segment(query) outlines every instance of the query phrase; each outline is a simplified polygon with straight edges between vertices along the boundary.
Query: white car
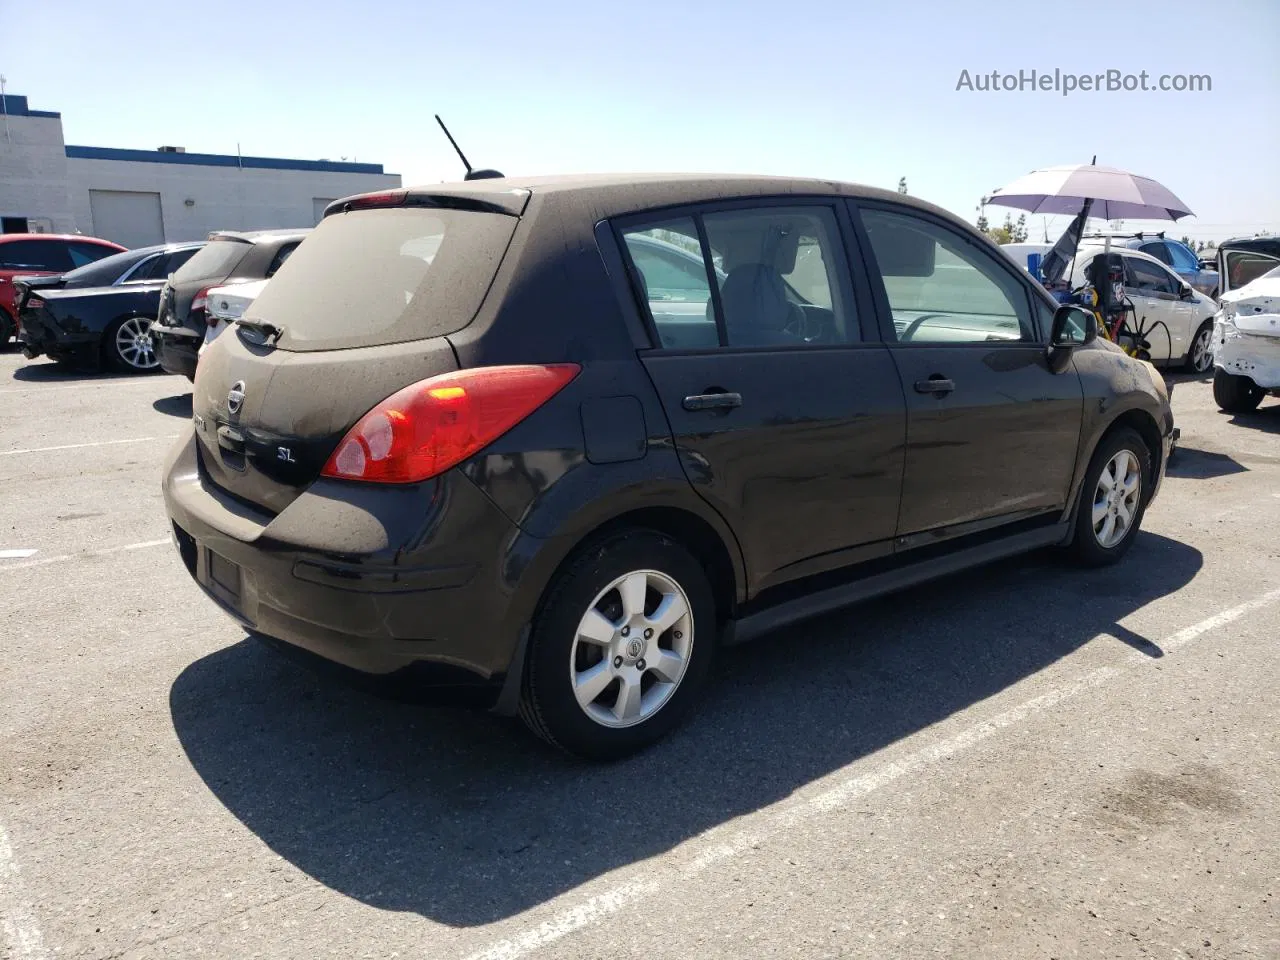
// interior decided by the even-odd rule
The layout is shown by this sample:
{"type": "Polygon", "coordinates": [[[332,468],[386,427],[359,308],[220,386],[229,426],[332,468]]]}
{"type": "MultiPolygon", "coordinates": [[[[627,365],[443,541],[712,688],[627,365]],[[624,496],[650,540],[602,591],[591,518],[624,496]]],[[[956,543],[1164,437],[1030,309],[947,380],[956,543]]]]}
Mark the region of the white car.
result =
{"type": "Polygon", "coordinates": [[[235,321],[239,319],[264,289],[268,279],[225,285],[210,289],[207,294],[207,324],[204,340],[197,353],[202,354],[209,344],[235,321]]]}
{"type": "MultiPolygon", "coordinates": [[[[1213,368],[1214,316],[1219,307],[1211,297],[1194,289],[1160,260],[1134,249],[1112,244],[1110,252],[1121,257],[1124,267],[1126,295],[1134,304],[1134,312],[1127,322],[1148,343],[1151,362],[1162,365],[1184,366],[1188,371],[1203,374],[1213,368]]],[[[1085,284],[1091,262],[1106,250],[1105,243],[1086,241],[1077,250],[1070,278],[1072,290],[1085,284]]],[[[1051,244],[1010,244],[1000,248],[1024,269],[1028,269],[1028,256],[1033,253],[1044,255],[1051,248],[1051,244]]]]}
{"type": "Polygon", "coordinates": [[[1222,410],[1232,413],[1248,412],[1256,408],[1267,392],[1280,397],[1280,267],[1276,267],[1246,285],[1222,294],[1213,337],[1215,360],[1214,399],[1222,410]]]}

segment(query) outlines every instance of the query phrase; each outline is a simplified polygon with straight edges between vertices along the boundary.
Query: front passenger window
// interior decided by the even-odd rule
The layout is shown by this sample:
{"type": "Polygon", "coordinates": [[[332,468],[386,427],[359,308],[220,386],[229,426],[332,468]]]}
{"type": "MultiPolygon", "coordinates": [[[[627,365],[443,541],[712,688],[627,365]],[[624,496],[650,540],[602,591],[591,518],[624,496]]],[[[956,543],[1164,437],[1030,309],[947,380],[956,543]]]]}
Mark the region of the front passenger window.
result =
{"type": "Polygon", "coordinates": [[[1034,340],[1027,292],[1012,274],[991,256],[950,229],[909,214],[865,208],[861,214],[883,282],[899,343],[950,343],[1034,340]]]}

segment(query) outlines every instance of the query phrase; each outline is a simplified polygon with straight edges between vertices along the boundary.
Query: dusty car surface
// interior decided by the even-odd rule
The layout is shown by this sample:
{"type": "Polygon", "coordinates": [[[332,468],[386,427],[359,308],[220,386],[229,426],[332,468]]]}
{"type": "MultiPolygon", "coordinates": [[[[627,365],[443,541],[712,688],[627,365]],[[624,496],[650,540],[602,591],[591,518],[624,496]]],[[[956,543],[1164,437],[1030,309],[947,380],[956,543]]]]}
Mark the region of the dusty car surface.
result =
{"type": "Polygon", "coordinates": [[[1256,408],[1268,392],[1280,396],[1280,267],[1276,267],[1251,282],[1223,294],[1215,325],[1215,362],[1214,397],[1219,406],[1226,412],[1246,412],[1256,408]]]}
{"type": "Polygon", "coordinates": [[[194,380],[192,421],[168,457],[163,486],[179,556],[205,593],[253,634],[386,681],[468,689],[563,749],[585,757],[617,757],[660,738],[695,704],[718,647],[804,616],[1011,554],[1056,544],[1087,565],[1115,562],[1128,550],[1163,475],[1173,425],[1165,385],[1153,367],[1096,338],[1092,313],[1057,304],[982,235],[940,208],[895,193],[838,183],[773,178],[658,176],[483,180],[364,195],[337,202],[234,325],[205,349],[194,380]]]}

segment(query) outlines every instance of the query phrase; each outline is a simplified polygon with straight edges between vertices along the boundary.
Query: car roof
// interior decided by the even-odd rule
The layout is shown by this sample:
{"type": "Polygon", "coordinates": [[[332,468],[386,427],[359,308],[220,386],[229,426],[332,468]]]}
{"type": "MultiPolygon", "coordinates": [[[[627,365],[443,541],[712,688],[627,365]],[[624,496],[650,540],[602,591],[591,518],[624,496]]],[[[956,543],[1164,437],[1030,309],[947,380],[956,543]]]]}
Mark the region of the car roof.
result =
{"type": "Polygon", "coordinates": [[[930,203],[890,190],[833,180],[734,174],[674,173],[613,173],[554,176],[491,178],[406,188],[409,196],[448,197],[486,201],[514,215],[521,214],[531,196],[543,198],[568,211],[570,207],[588,208],[602,218],[670,206],[726,200],[787,196],[837,196],[888,201],[903,204],[961,223],[954,215],[930,203]]]}
{"type": "Polygon", "coordinates": [[[248,231],[218,230],[210,233],[208,239],[227,238],[232,238],[252,243],[265,242],[278,239],[285,240],[296,238],[302,238],[309,234],[314,228],[301,228],[266,229],[262,230],[248,231]]]}
{"type": "Polygon", "coordinates": [[[117,248],[123,251],[125,248],[115,242],[95,237],[70,234],[24,233],[6,233],[0,235],[0,243],[22,240],[47,240],[84,242],[117,248]]]}
{"type": "Polygon", "coordinates": [[[200,240],[152,245],[130,249],[128,252],[139,255],[140,258],[157,253],[169,253],[203,246],[208,241],[200,240]]]}

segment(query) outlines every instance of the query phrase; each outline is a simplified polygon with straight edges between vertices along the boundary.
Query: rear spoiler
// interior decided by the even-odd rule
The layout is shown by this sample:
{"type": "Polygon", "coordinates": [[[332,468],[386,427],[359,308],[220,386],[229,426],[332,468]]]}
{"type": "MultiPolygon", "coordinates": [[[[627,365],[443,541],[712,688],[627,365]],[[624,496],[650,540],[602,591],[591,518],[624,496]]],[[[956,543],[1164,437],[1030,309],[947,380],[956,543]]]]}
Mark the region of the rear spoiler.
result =
{"type": "Polygon", "coordinates": [[[471,188],[469,184],[460,184],[455,187],[404,189],[360,194],[334,201],[326,207],[322,219],[337,213],[345,213],[354,210],[403,207],[415,207],[458,210],[496,214],[517,217],[522,216],[531,193],[526,189],[514,188],[503,191],[471,188]]]}

